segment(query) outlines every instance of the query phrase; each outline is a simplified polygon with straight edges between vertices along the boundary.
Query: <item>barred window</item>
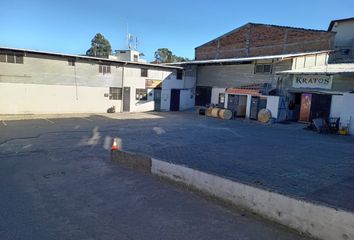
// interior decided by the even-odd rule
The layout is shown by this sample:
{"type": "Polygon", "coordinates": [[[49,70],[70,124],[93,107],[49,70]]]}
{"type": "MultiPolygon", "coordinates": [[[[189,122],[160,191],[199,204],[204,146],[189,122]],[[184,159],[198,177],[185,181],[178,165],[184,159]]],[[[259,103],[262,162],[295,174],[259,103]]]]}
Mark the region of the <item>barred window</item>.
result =
{"type": "Polygon", "coordinates": [[[109,99],[112,100],[122,100],[122,88],[112,87],[110,87],[109,90],[109,99]]]}
{"type": "Polygon", "coordinates": [[[16,63],[19,64],[23,64],[24,60],[23,62],[23,55],[19,54],[16,54],[15,59],[16,59],[16,63]]]}
{"type": "Polygon", "coordinates": [[[256,64],[255,67],[255,73],[270,74],[272,71],[272,65],[270,64],[256,64]]]}
{"type": "Polygon", "coordinates": [[[24,55],[20,53],[11,53],[1,52],[0,55],[0,62],[11,63],[23,64],[24,62],[24,55]]]}
{"type": "Polygon", "coordinates": [[[7,54],[7,63],[15,63],[15,56],[11,54],[7,54]]]}
{"type": "Polygon", "coordinates": [[[109,65],[99,65],[99,73],[107,74],[109,73],[110,75],[111,71],[111,66],[109,65]]]}
{"type": "Polygon", "coordinates": [[[71,66],[75,66],[75,61],[76,63],[75,59],[68,59],[68,65],[71,66]]]}
{"type": "Polygon", "coordinates": [[[142,100],[144,101],[145,100],[146,102],[147,98],[147,89],[136,89],[136,100],[142,100]]]}
{"type": "Polygon", "coordinates": [[[144,68],[142,68],[141,71],[141,77],[148,77],[148,69],[144,68]]]}
{"type": "Polygon", "coordinates": [[[6,62],[6,54],[2,53],[0,53],[0,62],[6,62]]]}

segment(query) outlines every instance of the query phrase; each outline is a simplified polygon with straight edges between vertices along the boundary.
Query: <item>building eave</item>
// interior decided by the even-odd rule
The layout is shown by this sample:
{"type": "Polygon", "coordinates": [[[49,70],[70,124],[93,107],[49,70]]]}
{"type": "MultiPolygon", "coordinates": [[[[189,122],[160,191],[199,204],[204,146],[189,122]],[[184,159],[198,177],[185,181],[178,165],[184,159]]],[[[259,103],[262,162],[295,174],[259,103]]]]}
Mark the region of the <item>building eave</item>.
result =
{"type": "Polygon", "coordinates": [[[162,65],[158,64],[144,63],[128,61],[124,61],[105,58],[95,57],[90,56],[80,55],[61,53],[56,52],[44,51],[29,49],[18,48],[6,47],[1,47],[0,45],[0,51],[11,51],[27,53],[38,54],[50,56],[53,56],[62,57],[80,59],[97,61],[98,62],[105,62],[118,63],[124,65],[129,65],[127,64],[133,65],[151,67],[159,68],[172,69],[182,69],[182,67],[174,66],[162,65]]]}
{"type": "Polygon", "coordinates": [[[200,60],[181,62],[175,63],[171,63],[168,65],[194,65],[211,64],[215,64],[231,63],[246,62],[260,60],[269,60],[278,59],[283,60],[300,56],[313,55],[324,53],[328,53],[332,51],[330,50],[322,50],[324,51],[307,52],[303,53],[283,54],[279,55],[259,56],[255,57],[235,58],[222,59],[204,60],[200,60]]]}

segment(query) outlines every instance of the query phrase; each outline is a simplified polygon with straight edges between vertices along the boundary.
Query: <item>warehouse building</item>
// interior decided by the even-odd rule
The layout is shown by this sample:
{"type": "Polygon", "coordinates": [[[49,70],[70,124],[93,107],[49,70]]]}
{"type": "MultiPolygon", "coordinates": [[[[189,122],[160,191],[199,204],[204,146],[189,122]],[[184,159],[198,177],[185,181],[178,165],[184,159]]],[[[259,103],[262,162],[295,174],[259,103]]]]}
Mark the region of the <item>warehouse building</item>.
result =
{"type": "Polygon", "coordinates": [[[270,110],[272,117],[278,121],[289,120],[294,121],[311,122],[313,118],[326,118],[331,117],[340,119],[341,125],[349,127],[354,134],[353,110],[352,106],[354,102],[353,96],[354,84],[354,59],[353,55],[354,43],[354,18],[333,20],[327,30],[317,30],[249,23],[204,44],[195,49],[196,60],[181,65],[197,65],[196,106],[203,106],[214,105],[227,108],[233,111],[235,117],[243,117],[257,120],[259,110],[263,108],[270,110]]]}
{"type": "Polygon", "coordinates": [[[276,88],[277,79],[276,72],[283,70],[291,70],[292,63],[289,57],[298,54],[314,54],[332,49],[335,33],[322,30],[317,30],[262,24],[248,23],[202,45],[195,49],[195,58],[198,63],[198,78],[196,92],[196,105],[204,106],[208,104],[218,104],[219,94],[224,93],[226,88],[242,88],[250,86],[265,86],[264,94],[276,88]],[[282,61],[285,57],[288,61],[282,61]]]}
{"type": "Polygon", "coordinates": [[[108,59],[84,56],[10,48],[0,48],[0,114],[71,113],[83,112],[88,113],[100,113],[105,112],[110,108],[115,107],[115,112],[134,112],[155,110],[160,111],[176,111],[194,107],[195,71],[193,67],[180,68],[181,67],[150,64],[142,62],[136,57],[137,54],[125,54],[125,61],[119,60],[115,57],[108,59]],[[128,55],[135,59],[126,59],[128,55]]]}

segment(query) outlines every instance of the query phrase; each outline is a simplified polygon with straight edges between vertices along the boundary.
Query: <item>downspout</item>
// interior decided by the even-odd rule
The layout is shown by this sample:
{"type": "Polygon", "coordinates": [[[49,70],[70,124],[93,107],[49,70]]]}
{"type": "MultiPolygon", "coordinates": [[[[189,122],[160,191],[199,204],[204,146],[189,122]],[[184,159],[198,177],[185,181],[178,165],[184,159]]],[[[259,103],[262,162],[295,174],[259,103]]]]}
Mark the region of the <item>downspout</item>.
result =
{"type": "Polygon", "coordinates": [[[78,100],[78,90],[77,77],[76,62],[76,61],[75,59],[74,66],[74,72],[75,82],[75,86],[76,100],[78,100]]]}

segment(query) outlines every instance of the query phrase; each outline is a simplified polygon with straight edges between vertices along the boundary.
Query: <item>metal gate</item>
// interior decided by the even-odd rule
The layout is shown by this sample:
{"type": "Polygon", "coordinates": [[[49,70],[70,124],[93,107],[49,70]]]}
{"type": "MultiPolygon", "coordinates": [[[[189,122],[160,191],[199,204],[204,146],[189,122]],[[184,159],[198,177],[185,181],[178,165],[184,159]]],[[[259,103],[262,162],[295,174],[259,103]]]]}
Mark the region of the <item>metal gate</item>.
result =
{"type": "Polygon", "coordinates": [[[154,110],[156,111],[160,111],[161,109],[161,89],[154,89],[154,110]]]}
{"type": "Polygon", "coordinates": [[[123,112],[130,112],[130,87],[124,87],[123,90],[123,112]]]}

